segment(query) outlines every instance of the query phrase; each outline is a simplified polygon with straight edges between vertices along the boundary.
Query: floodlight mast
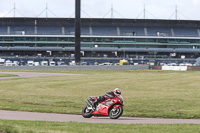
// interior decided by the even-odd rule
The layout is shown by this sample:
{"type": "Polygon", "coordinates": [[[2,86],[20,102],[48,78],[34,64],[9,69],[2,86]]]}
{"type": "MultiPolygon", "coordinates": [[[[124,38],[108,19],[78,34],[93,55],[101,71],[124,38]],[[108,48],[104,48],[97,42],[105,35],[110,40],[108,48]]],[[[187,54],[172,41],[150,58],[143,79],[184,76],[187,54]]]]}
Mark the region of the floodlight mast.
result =
{"type": "Polygon", "coordinates": [[[75,61],[76,65],[80,65],[80,54],[81,56],[80,51],[80,43],[81,39],[80,41],[81,26],[81,18],[80,20],[81,13],[81,9],[80,11],[81,5],[81,0],[76,0],[75,3],[75,61]]]}

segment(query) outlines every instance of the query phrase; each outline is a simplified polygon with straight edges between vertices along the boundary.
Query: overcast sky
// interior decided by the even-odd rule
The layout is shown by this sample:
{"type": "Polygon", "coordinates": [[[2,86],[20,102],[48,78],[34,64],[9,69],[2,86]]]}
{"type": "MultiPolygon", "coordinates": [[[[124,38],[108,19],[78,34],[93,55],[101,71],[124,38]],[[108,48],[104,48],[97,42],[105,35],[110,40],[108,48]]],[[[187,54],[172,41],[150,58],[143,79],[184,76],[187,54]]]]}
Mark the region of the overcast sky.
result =
{"type": "MultiPolygon", "coordinates": [[[[116,18],[144,18],[144,6],[145,4],[146,13],[145,17],[148,19],[176,19],[175,15],[176,5],[178,10],[178,19],[195,20],[200,20],[200,0],[81,0],[81,6],[82,10],[81,17],[92,18],[111,18],[111,8],[113,4],[113,17],[116,18]]],[[[48,8],[47,17],[74,17],[75,9],[75,0],[0,0],[0,17],[14,17],[14,2],[15,4],[15,17],[46,17],[46,4],[48,4],[48,8]]]]}

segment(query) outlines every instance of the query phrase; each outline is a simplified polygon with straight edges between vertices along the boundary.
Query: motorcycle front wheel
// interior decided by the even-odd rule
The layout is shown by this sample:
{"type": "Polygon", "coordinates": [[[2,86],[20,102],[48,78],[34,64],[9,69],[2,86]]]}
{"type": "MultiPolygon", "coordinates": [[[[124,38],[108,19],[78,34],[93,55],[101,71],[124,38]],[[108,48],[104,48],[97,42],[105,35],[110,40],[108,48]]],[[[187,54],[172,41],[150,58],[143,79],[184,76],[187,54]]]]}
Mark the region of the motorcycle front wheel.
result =
{"type": "Polygon", "coordinates": [[[92,110],[88,110],[87,106],[85,106],[82,111],[82,115],[84,118],[88,118],[92,117],[93,110],[92,112],[92,110]]]}
{"type": "Polygon", "coordinates": [[[111,111],[110,109],[109,116],[112,120],[113,119],[117,119],[122,115],[123,111],[123,107],[121,106],[120,105],[117,109],[113,108],[111,111]]]}

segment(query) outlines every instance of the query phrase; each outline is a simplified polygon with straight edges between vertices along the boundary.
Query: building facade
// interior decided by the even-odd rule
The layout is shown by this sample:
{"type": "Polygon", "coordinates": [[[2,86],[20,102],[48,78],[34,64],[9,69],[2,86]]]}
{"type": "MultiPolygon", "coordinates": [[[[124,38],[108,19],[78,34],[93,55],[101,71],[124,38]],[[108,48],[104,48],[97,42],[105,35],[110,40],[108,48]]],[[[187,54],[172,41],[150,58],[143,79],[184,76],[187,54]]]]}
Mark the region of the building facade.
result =
{"type": "MultiPolygon", "coordinates": [[[[176,20],[132,19],[97,19],[83,18],[81,21],[81,56],[87,58],[87,57],[104,58],[110,57],[111,58],[134,58],[138,57],[149,58],[176,58],[174,59],[183,58],[195,59],[200,56],[200,21],[182,20],[176,20]]],[[[21,57],[26,56],[33,57],[37,56],[46,57],[73,57],[75,49],[74,47],[75,41],[75,37],[74,18],[0,18],[0,56],[14,56],[21,57]]]]}

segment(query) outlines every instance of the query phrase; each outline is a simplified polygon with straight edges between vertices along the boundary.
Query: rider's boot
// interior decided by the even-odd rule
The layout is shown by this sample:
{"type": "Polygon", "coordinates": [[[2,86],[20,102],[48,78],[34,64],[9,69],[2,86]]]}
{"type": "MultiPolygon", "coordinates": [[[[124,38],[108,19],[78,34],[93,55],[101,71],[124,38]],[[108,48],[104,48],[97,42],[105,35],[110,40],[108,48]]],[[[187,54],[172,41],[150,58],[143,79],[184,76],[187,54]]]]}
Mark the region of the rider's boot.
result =
{"type": "Polygon", "coordinates": [[[96,109],[97,106],[100,101],[100,98],[98,96],[95,102],[94,100],[93,104],[92,102],[93,109],[96,109]]]}
{"type": "Polygon", "coordinates": [[[106,100],[105,99],[105,97],[104,96],[101,96],[97,97],[96,101],[94,101],[92,107],[93,105],[93,109],[97,109],[96,108],[99,102],[106,100]]]}
{"type": "Polygon", "coordinates": [[[95,100],[93,103],[92,101],[92,107],[93,111],[95,111],[97,103],[95,100]]]}

